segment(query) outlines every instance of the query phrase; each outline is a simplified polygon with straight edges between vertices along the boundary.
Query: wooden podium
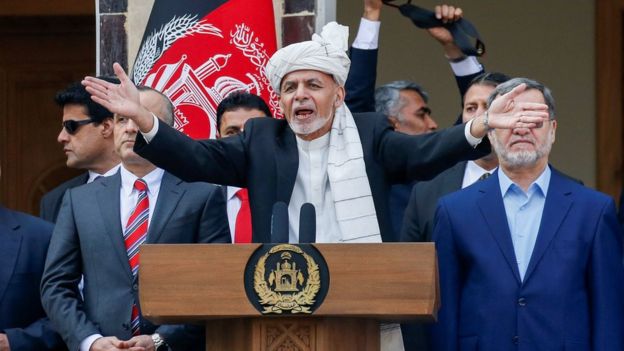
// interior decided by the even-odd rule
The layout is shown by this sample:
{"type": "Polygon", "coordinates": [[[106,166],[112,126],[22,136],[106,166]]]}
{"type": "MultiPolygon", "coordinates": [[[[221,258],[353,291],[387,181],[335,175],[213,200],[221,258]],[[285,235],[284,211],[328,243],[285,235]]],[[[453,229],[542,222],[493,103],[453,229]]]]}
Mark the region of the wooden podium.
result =
{"type": "Polygon", "coordinates": [[[380,338],[379,323],[411,320],[434,321],[437,312],[439,298],[435,249],[433,243],[385,243],[381,244],[313,244],[325,259],[329,270],[330,280],[327,294],[323,302],[312,314],[262,315],[251,303],[245,291],[244,270],[250,257],[261,244],[163,244],[141,245],[140,300],[143,316],[158,324],[186,323],[202,323],[206,325],[206,344],[209,351],[338,350],[379,351],[380,338]]]}

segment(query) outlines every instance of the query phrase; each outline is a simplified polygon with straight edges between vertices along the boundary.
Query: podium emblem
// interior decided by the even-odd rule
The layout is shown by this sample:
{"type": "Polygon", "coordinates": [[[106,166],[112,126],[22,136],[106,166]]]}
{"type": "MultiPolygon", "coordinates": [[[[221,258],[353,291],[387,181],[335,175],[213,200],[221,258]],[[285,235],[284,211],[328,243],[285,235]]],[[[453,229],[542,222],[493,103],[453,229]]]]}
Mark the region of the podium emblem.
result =
{"type": "Polygon", "coordinates": [[[269,245],[262,246],[251,258],[246,270],[246,282],[247,294],[251,301],[262,314],[311,314],[322,301],[327,291],[329,280],[327,266],[319,252],[311,245],[278,244],[273,246],[269,245]]]}

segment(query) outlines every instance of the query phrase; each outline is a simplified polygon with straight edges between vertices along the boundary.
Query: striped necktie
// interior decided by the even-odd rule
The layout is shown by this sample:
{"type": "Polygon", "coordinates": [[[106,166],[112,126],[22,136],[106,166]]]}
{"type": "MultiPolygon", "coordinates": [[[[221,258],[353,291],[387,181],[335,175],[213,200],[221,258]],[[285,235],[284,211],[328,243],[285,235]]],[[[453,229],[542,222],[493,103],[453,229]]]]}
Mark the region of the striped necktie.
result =
{"type": "MultiPolygon", "coordinates": [[[[134,184],[134,188],[138,191],[138,198],[137,203],[128,220],[126,228],[124,232],[124,239],[130,266],[134,279],[138,273],[139,263],[139,247],[145,240],[147,235],[149,211],[149,200],[147,194],[147,185],[145,181],[141,179],[137,179],[134,184]]],[[[139,311],[135,300],[132,307],[131,322],[131,327],[133,335],[139,335],[139,311]]]]}

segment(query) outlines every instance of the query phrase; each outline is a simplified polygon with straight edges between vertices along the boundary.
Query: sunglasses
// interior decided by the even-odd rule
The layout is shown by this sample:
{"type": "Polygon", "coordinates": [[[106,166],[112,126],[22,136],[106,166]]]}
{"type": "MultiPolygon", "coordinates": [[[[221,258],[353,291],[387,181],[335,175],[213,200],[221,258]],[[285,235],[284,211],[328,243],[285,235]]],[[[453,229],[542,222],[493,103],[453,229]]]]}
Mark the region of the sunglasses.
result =
{"type": "Polygon", "coordinates": [[[66,120],[62,122],[62,124],[67,133],[71,135],[75,134],[79,128],[80,127],[87,124],[95,122],[91,119],[85,119],[87,120],[82,120],[78,121],[74,120],[66,120]]]}

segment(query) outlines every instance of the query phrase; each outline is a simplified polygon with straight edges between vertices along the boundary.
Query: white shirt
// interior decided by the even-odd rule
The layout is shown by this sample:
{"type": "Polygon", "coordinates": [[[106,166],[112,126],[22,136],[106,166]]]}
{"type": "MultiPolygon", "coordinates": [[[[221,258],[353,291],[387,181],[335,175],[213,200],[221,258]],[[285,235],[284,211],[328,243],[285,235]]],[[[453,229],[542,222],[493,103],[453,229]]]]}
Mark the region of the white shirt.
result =
{"type": "Polygon", "coordinates": [[[291,198],[288,205],[289,221],[289,243],[299,243],[299,232],[300,210],[302,205],[307,202],[314,204],[316,215],[316,243],[335,243],[340,242],[342,236],[336,216],[336,212],[327,171],[330,132],[319,138],[311,141],[307,141],[296,137],[299,160],[299,166],[291,198]]]}
{"type": "MultiPolygon", "coordinates": [[[[127,170],[122,165],[120,172],[121,178],[120,201],[120,214],[122,230],[125,231],[127,223],[132,211],[137,204],[138,196],[138,190],[134,189],[134,182],[139,178],[127,170]]],[[[148,228],[151,221],[157,200],[164,171],[160,168],[156,168],[142,178],[147,184],[148,189],[147,193],[148,195],[149,205],[148,228]]]]}
{"type": "Polygon", "coordinates": [[[240,199],[235,194],[242,188],[231,186],[227,186],[227,202],[226,202],[229,227],[231,236],[231,242],[234,243],[235,241],[235,230],[236,220],[237,216],[242,204],[240,199]]]}
{"type": "MultiPolygon", "coordinates": [[[[120,169],[121,182],[120,195],[120,213],[122,232],[125,231],[128,219],[137,202],[138,196],[138,192],[134,187],[134,181],[139,178],[130,172],[121,165],[116,167],[120,169]]],[[[164,172],[161,168],[157,168],[141,178],[147,183],[148,189],[149,208],[148,229],[152,218],[164,172]]],[[[103,337],[101,334],[93,334],[84,339],[80,345],[80,351],[89,351],[92,345],[98,338],[103,337]]],[[[123,236],[123,233],[118,234],[123,236]]]]}
{"type": "Polygon", "coordinates": [[[88,178],[87,183],[91,183],[92,182],[98,177],[107,177],[116,174],[120,167],[120,163],[103,174],[101,174],[94,172],[90,170],[88,172],[89,177],[88,178]]]}
{"type": "Polygon", "coordinates": [[[490,169],[492,170],[487,170],[481,167],[473,161],[468,161],[466,166],[462,183],[462,189],[473,184],[485,173],[491,174],[498,168],[490,169]]]}

